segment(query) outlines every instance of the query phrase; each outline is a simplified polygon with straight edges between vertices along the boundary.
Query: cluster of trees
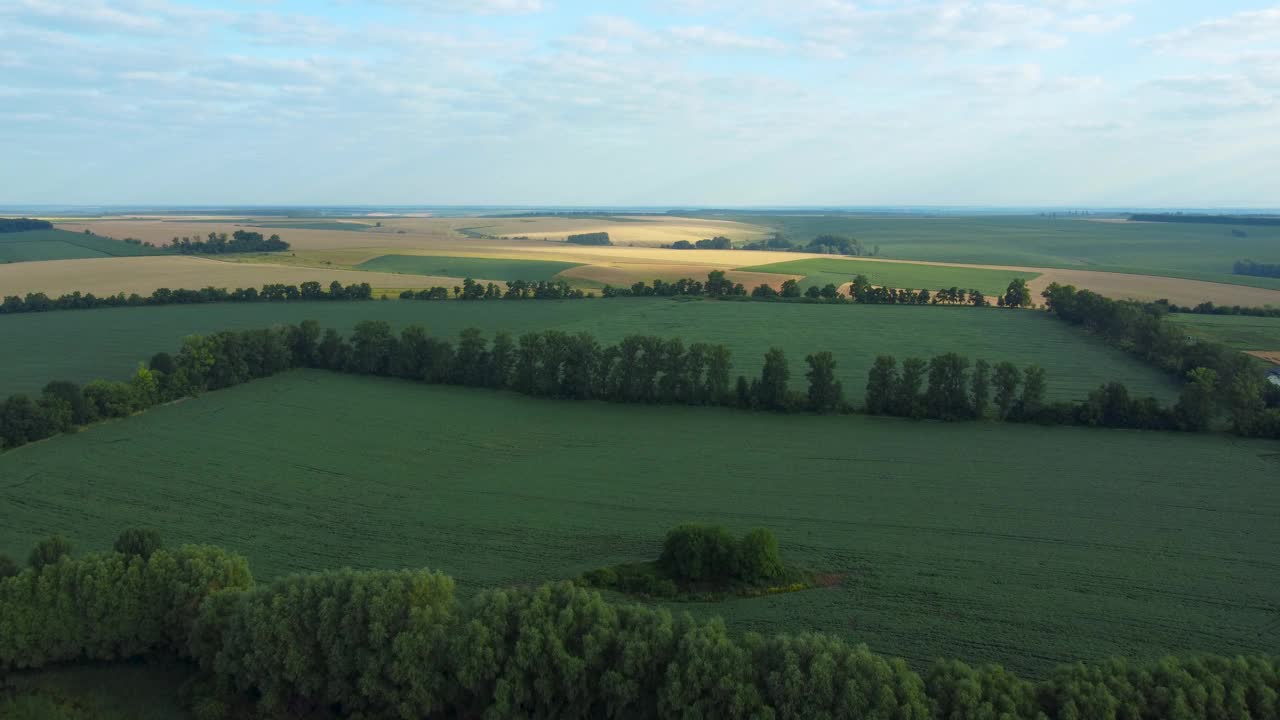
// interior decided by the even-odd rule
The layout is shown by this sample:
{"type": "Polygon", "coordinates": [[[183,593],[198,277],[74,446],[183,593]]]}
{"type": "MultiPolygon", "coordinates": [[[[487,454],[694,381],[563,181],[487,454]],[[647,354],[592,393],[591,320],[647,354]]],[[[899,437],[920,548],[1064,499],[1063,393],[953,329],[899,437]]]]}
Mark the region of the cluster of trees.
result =
{"type": "Polygon", "coordinates": [[[199,290],[159,288],[146,297],[135,293],[100,296],[77,291],[52,298],[43,293],[30,293],[25,296],[5,296],[0,304],[0,314],[112,307],[125,307],[233,302],[316,300],[368,300],[372,298],[372,287],[367,283],[344,285],[335,280],[326,289],[321,283],[312,281],[300,285],[266,284],[260,290],[255,288],[238,288],[234,290],[223,288],[207,287],[199,290]]]}
{"type": "MultiPolygon", "coordinates": [[[[452,297],[459,300],[471,300],[582,299],[594,297],[594,293],[589,293],[582,290],[573,288],[564,280],[546,281],[529,281],[519,280],[507,281],[505,290],[494,283],[482,284],[470,278],[465,278],[461,286],[453,286],[452,297]]],[[[451,296],[448,288],[437,286],[428,289],[418,290],[406,290],[400,293],[400,299],[409,300],[447,300],[451,296]]]]}
{"type": "Polygon", "coordinates": [[[621,297],[671,297],[675,296],[720,297],[746,297],[746,288],[741,284],[728,280],[724,271],[716,270],[708,273],[707,282],[701,282],[688,277],[672,282],[656,279],[651,286],[640,280],[628,288],[616,288],[606,284],[602,291],[602,296],[606,298],[621,297]]]}
{"type": "Polygon", "coordinates": [[[567,236],[566,241],[567,243],[583,245],[608,246],[613,244],[607,232],[594,232],[590,233],[572,234],[567,236]]]}
{"type": "Polygon", "coordinates": [[[718,236],[708,239],[700,239],[693,243],[685,240],[680,240],[670,244],[664,245],[661,247],[672,249],[690,250],[695,249],[732,249],[732,242],[729,238],[722,236],[718,236]]]}
{"type": "Polygon", "coordinates": [[[0,218],[0,234],[22,232],[36,230],[48,230],[53,229],[52,223],[43,220],[28,218],[0,218]]]}
{"type": "Polygon", "coordinates": [[[685,524],[669,530],[666,535],[658,565],[670,577],[683,583],[740,581],[747,583],[766,582],[782,575],[783,567],[776,537],[770,530],[763,528],[750,529],[741,539],[736,538],[723,526],[695,524],[685,524]]]}
{"type": "Polygon", "coordinates": [[[1130,221],[1147,222],[1191,223],[1198,224],[1241,225],[1270,226],[1280,226],[1280,217],[1251,215],[1220,215],[1188,214],[1178,213],[1146,214],[1134,214],[1129,217],[1130,221]]]}
{"type": "Polygon", "coordinates": [[[359,572],[349,570],[297,576],[255,587],[244,560],[212,547],[184,547],[175,551],[157,550],[148,559],[119,553],[69,558],[0,581],[0,669],[33,668],[71,659],[105,660],[151,654],[193,658],[203,673],[191,689],[200,718],[248,717],[256,712],[294,717],[434,717],[643,718],[676,717],[1006,718],[1010,720],[1065,720],[1069,718],[1279,718],[1280,662],[1269,657],[1201,657],[1134,664],[1121,660],[1063,666],[1042,680],[1027,680],[996,665],[972,667],[958,661],[938,661],[924,672],[825,634],[732,636],[721,620],[702,621],[649,605],[607,603],[598,593],[567,583],[485,592],[461,601],[449,576],[422,570],[359,572]]]}
{"type": "Polygon", "coordinates": [[[237,229],[230,237],[225,233],[210,232],[206,239],[183,237],[174,237],[169,245],[164,248],[170,251],[181,254],[223,254],[265,252],[279,252],[288,250],[291,245],[281,239],[277,233],[265,239],[262,233],[237,229]]]}
{"type": "Polygon", "coordinates": [[[1244,275],[1276,278],[1280,278],[1280,264],[1272,264],[1258,263],[1251,260],[1242,260],[1235,262],[1233,270],[1235,274],[1244,275]]]}
{"type": "MultiPolygon", "coordinates": [[[[1048,309],[1064,321],[1085,327],[1107,342],[1140,358],[1185,381],[1183,399],[1190,406],[1208,402],[1211,416],[1223,411],[1229,416],[1233,432],[1247,436],[1280,438],[1280,408],[1273,406],[1273,396],[1254,359],[1218,343],[1189,339],[1181,329],[1165,321],[1166,308],[1160,304],[1113,300],[1089,291],[1053,283],[1042,293],[1048,309]]],[[[1197,418],[1181,423],[1200,426],[1197,418]]]]}
{"type": "Polygon", "coordinates": [[[800,252],[853,256],[871,256],[879,254],[879,245],[869,252],[859,239],[846,236],[826,234],[818,236],[806,243],[794,241],[780,233],[775,232],[771,237],[745,244],[743,249],[752,250],[766,250],[800,252]]]}
{"type": "Polygon", "coordinates": [[[1202,314],[1209,315],[1230,315],[1260,317],[1280,317],[1280,307],[1268,306],[1263,307],[1234,305],[1230,306],[1220,306],[1210,302],[1203,302],[1194,306],[1181,306],[1169,302],[1166,298],[1155,302],[1151,311],[1159,314],[1167,312],[1172,313],[1202,314]]]}

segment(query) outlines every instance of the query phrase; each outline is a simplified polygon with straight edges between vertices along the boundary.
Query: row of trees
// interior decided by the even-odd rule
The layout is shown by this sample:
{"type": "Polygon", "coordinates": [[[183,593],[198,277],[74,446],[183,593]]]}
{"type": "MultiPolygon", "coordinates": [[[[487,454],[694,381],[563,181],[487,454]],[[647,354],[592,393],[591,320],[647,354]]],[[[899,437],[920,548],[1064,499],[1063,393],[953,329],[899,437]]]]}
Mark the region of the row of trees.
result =
{"type": "Polygon", "coordinates": [[[1228,306],[1220,306],[1208,301],[1192,306],[1181,306],[1169,302],[1166,298],[1153,303],[1154,312],[1161,313],[1165,312],[1174,313],[1217,315],[1228,315],[1262,317],[1280,317],[1280,307],[1270,306],[1259,307],[1234,305],[1228,306]]]}
{"type": "Polygon", "coordinates": [[[853,237],[829,234],[820,235],[807,242],[793,240],[776,231],[770,237],[745,244],[743,248],[749,250],[761,250],[784,251],[853,256],[879,255],[879,245],[872,250],[868,251],[860,240],[853,237]]]}
{"type": "Polygon", "coordinates": [[[1050,311],[1066,322],[1082,326],[1114,346],[1130,353],[1172,374],[1193,388],[1184,387],[1184,400],[1188,392],[1212,396],[1210,413],[1224,412],[1230,419],[1233,431],[1241,435],[1280,438],[1280,400],[1270,388],[1254,359],[1218,343],[1189,339],[1180,328],[1165,321],[1166,309],[1160,304],[1112,300],[1093,292],[1053,283],[1042,294],[1050,311]]]}
{"type": "Polygon", "coordinates": [[[180,254],[194,254],[207,255],[262,252],[280,252],[288,250],[290,245],[275,234],[265,239],[262,233],[244,230],[237,230],[229,237],[225,232],[221,233],[210,232],[206,239],[183,237],[174,237],[169,245],[163,249],[180,254]]]}
{"type": "Polygon", "coordinates": [[[1280,264],[1272,264],[1258,263],[1251,260],[1240,260],[1235,263],[1233,270],[1235,274],[1244,275],[1276,278],[1280,278],[1280,264]]]}
{"type": "Polygon", "coordinates": [[[613,244],[607,232],[593,232],[589,233],[571,234],[567,236],[566,242],[572,244],[599,246],[608,246],[613,244]]]}
{"type": "Polygon", "coordinates": [[[708,239],[701,239],[692,243],[685,240],[680,240],[673,243],[661,246],[665,248],[685,250],[698,249],[732,249],[732,242],[729,238],[722,236],[718,236],[708,239]]]}
{"type": "Polygon", "coordinates": [[[28,218],[0,218],[0,234],[22,232],[36,230],[48,230],[53,229],[52,223],[43,220],[28,218]]]}
{"type": "MultiPolygon", "coordinates": [[[[505,290],[494,283],[480,283],[470,278],[465,278],[462,285],[452,287],[452,298],[459,300],[471,300],[582,299],[595,297],[594,293],[572,288],[566,281],[560,280],[525,281],[517,280],[505,282],[505,290]]],[[[400,293],[399,298],[405,300],[447,300],[451,297],[449,289],[440,285],[426,289],[418,290],[406,290],[400,293]]]]}
{"type": "Polygon", "coordinates": [[[732,636],[720,620],[701,621],[648,605],[607,603],[599,594],[568,583],[487,592],[459,601],[451,577],[422,570],[359,572],[349,570],[297,576],[255,587],[243,559],[210,547],[184,547],[175,551],[157,550],[148,559],[118,553],[66,558],[0,581],[0,668],[34,668],[65,660],[105,660],[151,654],[194,658],[203,675],[191,688],[201,718],[247,717],[256,712],[294,717],[768,718],[990,718],[1052,720],[1075,718],[1280,718],[1280,661],[1265,657],[1202,657],[1133,664],[1120,660],[1064,666],[1042,680],[1030,681],[995,665],[972,667],[958,661],[938,661],[924,672],[825,634],[732,636]]]}
{"type": "Polygon", "coordinates": [[[78,291],[51,298],[43,293],[30,293],[25,296],[5,296],[0,304],[0,314],[36,312],[59,310],[211,303],[312,300],[368,300],[372,298],[372,287],[367,283],[344,285],[334,280],[326,289],[321,283],[312,281],[300,285],[278,284],[265,284],[261,289],[251,288],[229,289],[210,287],[197,290],[160,288],[145,296],[136,293],[99,296],[78,291]]]}

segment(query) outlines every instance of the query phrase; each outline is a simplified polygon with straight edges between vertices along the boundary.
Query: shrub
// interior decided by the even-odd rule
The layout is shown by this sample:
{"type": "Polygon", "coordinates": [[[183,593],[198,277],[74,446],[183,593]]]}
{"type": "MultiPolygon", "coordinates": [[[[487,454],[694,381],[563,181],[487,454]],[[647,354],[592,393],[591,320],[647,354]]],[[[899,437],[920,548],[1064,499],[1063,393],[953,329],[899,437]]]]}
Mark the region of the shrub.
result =
{"type": "Polygon", "coordinates": [[[56,535],[39,542],[30,553],[28,563],[30,567],[36,570],[40,570],[46,566],[57,562],[60,558],[71,555],[72,549],[70,542],[60,535],[56,535]]]}
{"type": "Polygon", "coordinates": [[[147,559],[157,550],[161,548],[163,544],[158,531],[147,529],[129,528],[122,532],[113,546],[115,551],[126,555],[137,556],[147,559]]]}
{"type": "Polygon", "coordinates": [[[773,532],[763,528],[757,528],[748,532],[738,543],[736,574],[738,578],[750,582],[758,582],[775,578],[782,573],[783,567],[779,552],[778,542],[773,532]]]}
{"type": "Polygon", "coordinates": [[[5,554],[0,554],[0,580],[15,576],[20,573],[20,568],[16,562],[9,556],[5,554]]]}
{"type": "Polygon", "coordinates": [[[727,579],[734,574],[737,552],[737,541],[724,527],[692,524],[687,524],[676,527],[667,533],[658,565],[673,578],[684,581],[717,580],[727,579]]]}

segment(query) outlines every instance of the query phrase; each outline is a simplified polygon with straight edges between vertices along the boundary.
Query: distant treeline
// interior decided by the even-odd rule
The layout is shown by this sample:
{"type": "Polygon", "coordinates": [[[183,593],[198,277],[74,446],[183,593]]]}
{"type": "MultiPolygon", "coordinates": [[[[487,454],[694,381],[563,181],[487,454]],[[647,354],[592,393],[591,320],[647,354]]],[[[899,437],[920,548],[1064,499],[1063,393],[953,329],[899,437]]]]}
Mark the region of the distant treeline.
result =
{"type": "Polygon", "coordinates": [[[566,238],[566,242],[573,244],[585,245],[604,246],[612,245],[608,232],[592,232],[594,233],[571,234],[566,238]]]}
{"type": "Polygon", "coordinates": [[[1193,306],[1181,306],[1171,303],[1166,300],[1159,300],[1152,304],[1160,311],[1175,313],[1215,315],[1231,315],[1261,317],[1280,317],[1280,307],[1266,306],[1268,307],[1244,306],[1235,305],[1229,306],[1218,306],[1211,302],[1206,302],[1193,306]]]}
{"type": "Polygon", "coordinates": [[[225,233],[210,232],[205,240],[197,238],[175,237],[168,246],[162,248],[179,254],[206,255],[264,252],[281,252],[289,249],[290,245],[275,234],[265,239],[262,233],[237,229],[230,237],[225,233]]]}
{"type": "Polygon", "coordinates": [[[56,538],[37,549],[38,563],[0,581],[0,614],[8,631],[0,635],[0,671],[42,668],[59,662],[116,660],[122,657],[175,657],[193,661],[200,670],[184,692],[204,720],[256,717],[375,718],[775,718],[785,720],[816,718],[997,718],[1009,720],[1278,718],[1280,663],[1274,658],[1201,656],[1134,663],[1121,659],[1064,665],[1040,680],[1028,680],[997,665],[972,667],[958,660],[938,660],[922,672],[831,635],[731,634],[721,619],[702,620],[650,605],[609,603],[598,593],[566,582],[511,589],[490,589],[460,600],[451,577],[427,570],[339,571],[295,575],[267,584],[255,584],[246,559],[216,547],[187,545],[169,551],[122,536],[118,551],[73,558],[66,542],[56,538]]]}
{"type": "Polygon", "coordinates": [[[300,285],[266,284],[261,289],[241,288],[230,290],[223,288],[208,287],[198,290],[159,288],[146,297],[136,293],[98,296],[78,291],[52,298],[43,293],[30,293],[25,296],[5,296],[0,304],[0,314],[10,314],[61,310],[152,306],[182,304],[199,304],[233,302],[259,302],[329,300],[368,300],[372,298],[372,287],[367,283],[344,285],[334,280],[326,290],[319,282],[310,281],[300,285]]]}
{"type": "Polygon", "coordinates": [[[1188,339],[1182,329],[1164,320],[1168,305],[1113,300],[1093,292],[1053,283],[1042,294],[1049,310],[1063,320],[1086,328],[1110,344],[1134,355],[1185,381],[1184,396],[1190,386],[1200,386],[1214,409],[1225,411],[1231,419],[1233,431],[1241,435],[1280,438],[1280,397],[1265,379],[1252,358],[1218,343],[1188,339]]]}
{"type": "Polygon", "coordinates": [[[1280,278],[1280,264],[1269,264],[1259,263],[1249,260],[1240,260],[1235,263],[1233,269],[1233,274],[1276,278],[1280,278]]]}
{"type": "Polygon", "coordinates": [[[753,242],[744,244],[743,250],[767,250],[855,256],[872,256],[879,255],[879,245],[869,252],[858,238],[830,234],[818,236],[806,243],[795,241],[776,231],[771,237],[753,242]]]}
{"type": "Polygon", "coordinates": [[[692,243],[686,240],[680,240],[671,244],[663,245],[664,248],[685,250],[700,249],[732,249],[732,242],[729,238],[722,236],[718,236],[708,239],[701,239],[692,243]]]}
{"type": "MultiPolygon", "coordinates": [[[[470,278],[465,278],[462,285],[452,287],[452,295],[454,299],[467,301],[486,300],[527,300],[531,299],[544,300],[581,299],[594,298],[595,294],[571,287],[566,281],[531,281],[517,280],[505,282],[506,290],[493,283],[482,284],[470,278]]],[[[419,290],[403,290],[398,297],[403,300],[448,300],[450,296],[449,287],[435,286],[430,288],[419,290]]]]}
{"type": "Polygon", "coordinates": [[[0,234],[22,232],[36,230],[48,230],[53,229],[52,223],[44,220],[25,218],[0,218],[0,234]]]}
{"type": "Polygon", "coordinates": [[[1255,215],[1223,215],[1165,213],[1161,214],[1134,214],[1129,217],[1130,221],[1149,222],[1211,224],[1232,225],[1275,226],[1280,226],[1280,217],[1255,215]]]}

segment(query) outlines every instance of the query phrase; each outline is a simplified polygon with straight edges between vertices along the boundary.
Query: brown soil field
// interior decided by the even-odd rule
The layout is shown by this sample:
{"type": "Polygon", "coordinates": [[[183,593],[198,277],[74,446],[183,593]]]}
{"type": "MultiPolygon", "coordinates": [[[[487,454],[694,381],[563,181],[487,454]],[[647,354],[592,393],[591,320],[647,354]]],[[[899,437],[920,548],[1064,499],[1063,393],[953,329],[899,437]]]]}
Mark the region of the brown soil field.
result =
{"type": "Polygon", "coordinates": [[[1150,301],[1163,298],[1182,305],[1195,305],[1209,300],[1219,305],[1263,306],[1280,304],[1280,291],[1276,290],[1176,278],[1080,270],[1037,269],[1043,275],[1028,283],[1038,301],[1040,292],[1052,282],[1088,289],[1108,297],[1150,301]]]}
{"type": "Polygon", "coordinates": [[[1270,351],[1245,351],[1250,355],[1257,357],[1265,361],[1271,362],[1280,365],[1280,350],[1274,350],[1270,351]]]}
{"type": "Polygon", "coordinates": [[[239,287],[257,287],[269,283],[297,284],[308,281],[318,281],[326,285],[335,280],[347,284],[367,282],[378,288],[416,288],[442,285],[450,287],[458,283],[459,279],[319,268],[308,268],[261,264],[233,263],[185,256],[163,257],[101,258],[0,264],[0,296],[43,292],[51,296],[78,291],[102,295],[128,293],[148,294],[161,287],[195,289],[211,286],[233,289],[239,287]]]}

